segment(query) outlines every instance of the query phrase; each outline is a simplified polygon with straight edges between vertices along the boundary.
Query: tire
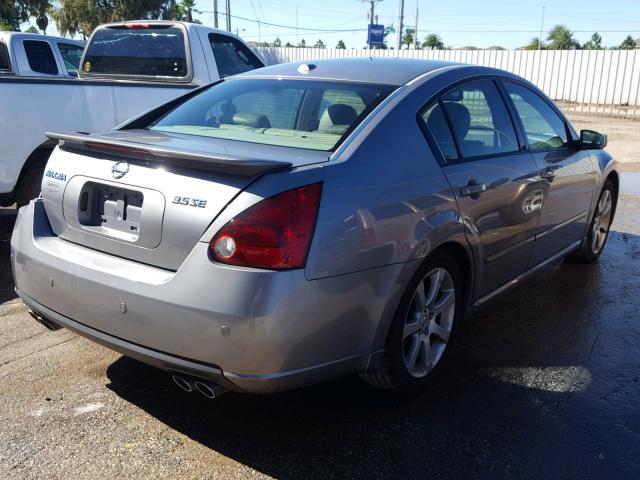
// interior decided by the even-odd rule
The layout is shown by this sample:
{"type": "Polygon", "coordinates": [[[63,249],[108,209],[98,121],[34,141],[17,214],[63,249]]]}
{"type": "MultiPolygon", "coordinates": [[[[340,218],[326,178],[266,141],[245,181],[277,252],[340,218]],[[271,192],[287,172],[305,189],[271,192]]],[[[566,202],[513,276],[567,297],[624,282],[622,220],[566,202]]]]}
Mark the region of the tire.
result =
{"type": "Polygon", "coordinates": [[[606,180],[601,192],[588,230],[578,250],[568,255],[566,258],[569,262],[578,263],[592,263],[598,260],[605,246],[614,216],[617,200],[615,188],[613,184],[610,180],[606,180]]]}
{"type": "Polygon", "coordinates": [[[28,204],[33,199],[39,196],[41,189],[41,184],[45,168],[46,162],[37,162],[28,167],[26,171],[23,173],[16,191],[16,204],[18,208],[28,204]]]}
{"type": "Polygon", "coordinates": [[[370,384],[382,389],[406,393],[418,393],[431,384],[440,370],[449,350],[462,316],[463,306],[463,296],[462,279],[458,265],[451,256],[443,252],[435,252],[426,259],[409,283],[394,317],[387,337],[382,365],[379,369],[362,373],[361,377],[370,384]],[[432,292],[433,285],[437,285],[437,291],[432,292]],[[427,308],[421,308],[425,303],[427,308]]]}

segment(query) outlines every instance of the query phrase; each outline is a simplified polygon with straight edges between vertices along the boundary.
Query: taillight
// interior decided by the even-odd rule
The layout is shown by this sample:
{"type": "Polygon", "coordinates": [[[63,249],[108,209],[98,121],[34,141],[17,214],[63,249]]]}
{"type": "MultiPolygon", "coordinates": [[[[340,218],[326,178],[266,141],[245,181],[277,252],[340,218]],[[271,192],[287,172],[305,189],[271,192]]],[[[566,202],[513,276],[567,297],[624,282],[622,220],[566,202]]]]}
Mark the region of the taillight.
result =
{"type": "Polygon", "coordinates": [[[273,269],[287,269],[304,267],[316,221],[322,188],[322,183],[315,183],[281,193],[261,201],[244,211],[225,225],[216,235],[210,245],[211,254],[216,261],[232,265],[273,269]]]}

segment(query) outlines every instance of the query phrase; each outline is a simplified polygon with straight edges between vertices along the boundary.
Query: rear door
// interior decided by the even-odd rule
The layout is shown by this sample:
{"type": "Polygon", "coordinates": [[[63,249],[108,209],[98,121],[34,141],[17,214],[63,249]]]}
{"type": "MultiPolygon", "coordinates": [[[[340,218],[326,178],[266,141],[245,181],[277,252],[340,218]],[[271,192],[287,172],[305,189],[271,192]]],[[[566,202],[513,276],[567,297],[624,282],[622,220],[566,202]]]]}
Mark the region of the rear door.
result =
{"type": "Polygon", "coordinates": [[[526,270],[540,213],[540,199],[543,194],[540,190],[535,162],[529,153],[523,149],[504,101],[494,80],[487,78],[462,85],[447,92],[435,103],[427,106],[422,115],[426,126],[442,153],[443,170],[452,188],[465,223],[469,242],[478,256],[480,265],[477,298],[486,295],[505,284],[526,270]]]}
{"type": "Polygon", "coordinates": [[[536,232],[536,240],[530,263],[531,268],[582,239],[589,219],[588,213],[595,186],[595,163],[589,152],[572,147],[572,134],[565,120],[547,100],[526,86],[512,81],[503,81],[504,86],[519,118],[525,137],[525,141],[534,159],[546,191],[543,202],[540,220],[536,232]]]}
{"type": "Polygon", "coordinates": [[[57,60],[51,45],[48,41],[30,37],[26,38],[21,38],[14,43],[14,52],[18,60],[20,75],[25,76],[44,77],[59,76],[61,73],[57,60]]]}

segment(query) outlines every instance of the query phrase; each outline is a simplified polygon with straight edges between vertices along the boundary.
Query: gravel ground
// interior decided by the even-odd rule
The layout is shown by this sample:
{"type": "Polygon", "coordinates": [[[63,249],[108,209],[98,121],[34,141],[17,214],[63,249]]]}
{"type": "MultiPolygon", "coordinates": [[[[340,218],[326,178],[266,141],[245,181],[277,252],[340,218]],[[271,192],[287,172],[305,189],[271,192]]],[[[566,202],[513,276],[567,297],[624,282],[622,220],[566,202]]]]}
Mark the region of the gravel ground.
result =
{"type": "Polygon", "coordinates": [[[586,129],[595,130],[607,134],[609,138],[609,142],[607,149],[620,163],[621,171],[640,172],[640,148],[638,148],[640,137],[640,118],[614,118],[610,116],[568,112],[567,115],[577,130],[586,129]]]}
{"type": "Polygon", "coordinates": [[[437,383],[420,397],[402,398],[374,390],[353,377],[284,394],[259,397],[229,393],[214,401],[176,389],[167,374],[123,357],[67,331],[49,332],[29,318],[25,307],[14,295],[9,263],[9,239],[15,212],[0,209],[0,479],[134,478],[138,479],[205,478],[427,478],[640,478],[640,278],[640,196],[623,195],[605,254],[595,266],[556,264],[495,301],[463,326],[448,364],[437,383]]]}

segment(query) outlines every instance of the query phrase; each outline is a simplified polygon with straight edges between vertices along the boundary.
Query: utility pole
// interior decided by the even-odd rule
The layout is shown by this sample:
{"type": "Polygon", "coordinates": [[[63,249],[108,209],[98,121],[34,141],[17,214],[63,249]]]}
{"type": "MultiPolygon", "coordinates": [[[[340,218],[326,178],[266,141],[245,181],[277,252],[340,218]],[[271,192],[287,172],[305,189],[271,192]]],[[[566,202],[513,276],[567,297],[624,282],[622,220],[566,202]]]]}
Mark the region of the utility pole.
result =
{"type": "Polygon", "coordinates": [[[544,25],[545,10],[546,8],[544,5],[542,8],[542,16],[540,32],[538,48],[538,50],[541,50],[542,46],[542,40],[544,25]]]}
{"type": "Polygon", "coordinates": [[[218,0],[213,0],[213,8],[214,24],[214,28],[218,29],[218,0]]]}
{"type": "Polygon", "coordinates": [[[374,23],[375,5],[375,0],[371,0],[370,3],[370,24],[373,25],[374,23]]]}
{"type": "Polygon", "coordinates": [[[226,0],[226,25],[228,33],[232,33],[231,24],[231,17],[230,4],[230,0],[226,0]]]}
{"type": "Polygon", "coordinates": [[[397,50],[401,50],[402,45],[402,41],[404,26],[403,27],[404,13],[404,0],[400,0],[399,5],[399,26],[398,33],[397,50]]]}
{"type": "Polygon", "coordinates": [[[415,24],[415,28],[413,40],[413,47],[414,51],[417,47],[418,29],[419,4],[419,0],[416,0],[416,5],[415,24]]]}

